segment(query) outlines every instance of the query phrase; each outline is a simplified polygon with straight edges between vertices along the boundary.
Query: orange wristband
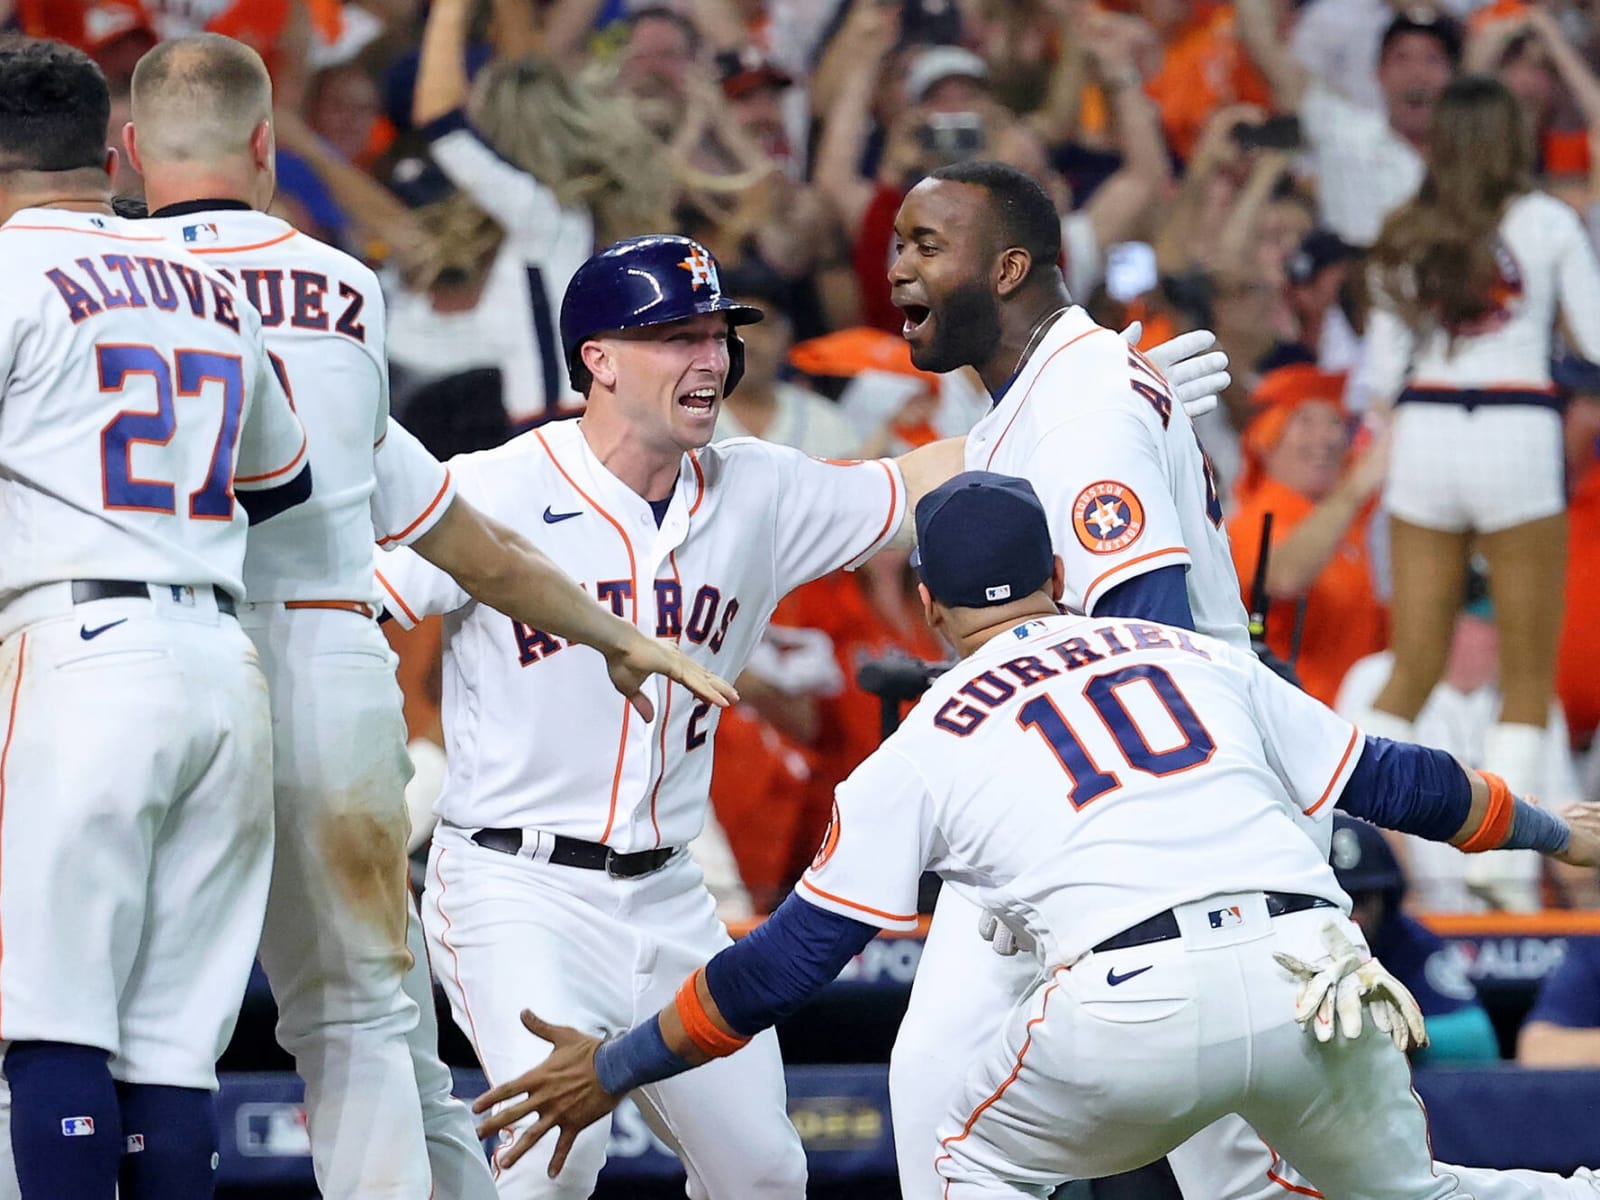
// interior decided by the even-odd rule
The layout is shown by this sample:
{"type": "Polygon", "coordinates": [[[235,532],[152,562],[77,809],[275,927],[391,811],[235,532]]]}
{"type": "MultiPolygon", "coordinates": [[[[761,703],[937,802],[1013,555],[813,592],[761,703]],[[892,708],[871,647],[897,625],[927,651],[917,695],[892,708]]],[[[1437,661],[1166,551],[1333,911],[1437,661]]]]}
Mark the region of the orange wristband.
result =
{"type": "Polygon", "coordinates": [[[1457,847],[1464,853],[1475,853],[1493,850],[1503,845],[1509,835],[1514,817],[1516,798],[1503,778],[1490,772],[1478,771],[1477,773],[1489,787],[1488,807],[1479,829],[1464,843],[1457,847]]]}
{"type": "Polygon", "coordinates": [[[680,987],[675,999],[676,1010],[688,1036],[698,1049],[714,1058],[730,1055],[748,1043],[751,1039],[723,1031],[714,1023],[698,994],[697,981],[703,971],[697,971],[680,987]]]}

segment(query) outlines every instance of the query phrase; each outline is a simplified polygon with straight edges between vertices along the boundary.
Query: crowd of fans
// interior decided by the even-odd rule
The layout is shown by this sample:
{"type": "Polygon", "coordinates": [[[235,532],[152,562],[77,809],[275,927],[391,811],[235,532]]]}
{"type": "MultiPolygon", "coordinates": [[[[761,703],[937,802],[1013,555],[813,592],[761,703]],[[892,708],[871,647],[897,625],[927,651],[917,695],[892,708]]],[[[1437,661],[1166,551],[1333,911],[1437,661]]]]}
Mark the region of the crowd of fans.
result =
{"type": "MultiPolygon", "coordinates": [[[[674,0],[0,0],[6,26],[74,42],[97,57],[111,81],[120,125],[132,63],[159,37],[208,29],[250,41],[274,70],[281,215],[378,266],[387,284],[395,411],[439,455],[483,448],[582,408],[557,346],[556,318],[567,279],[594,247],[636,233],[672,230],[699,237],[722,261],[724,290],[772,314],[747,332],[748,373],[720,416],[719,435],[767,437],[828,458],[884,454],[967,429],[989,402],[975,375],[926,376],[912,367],[886,280],[898,200],[929,169],[968,158],[997,158],[1035,175],[1060,208],[1065,272],[1075,300],[1115,329],[1140,320],[1145,344],[1210,327],[1232,358],[1234,385],[1198,428],[1219,474],[1239,576],[1271,648],[1315,695],[1363,721],[1444,747],[1554,804],[1600,796],[1600,632],[1591,620],[1600,586],[1600,285],[1591,238],[1600,230],[1600,3],[1572,0],[674,0]],[[1494,419],[1489,450],[1449,423],[1494,419]],[[1458,360],[1504,352],[1522,368],[1458,360]],[[1262,570],[1264,519],[1272,515],[1271,552],[1262,570]]],[[[720,732],[712,799],[733,857],[722,888],[729,912],[765,911],[784,895],[815,847],[836,784],[879,740],[879,703],[856,684],[858,666],[882,655],[944,656],[923,624],[904,558],[886,552],[857,573],[821,579],[788,597],[720,732]]],[[[1595,879],[1513,861],[1474,878],[1451,851],[1397,842],[1412,910],[1595,906],[1595,879]]],[[[412,735],[437,742],[437,635],[425,629],[400,640],[412,735]]]]}

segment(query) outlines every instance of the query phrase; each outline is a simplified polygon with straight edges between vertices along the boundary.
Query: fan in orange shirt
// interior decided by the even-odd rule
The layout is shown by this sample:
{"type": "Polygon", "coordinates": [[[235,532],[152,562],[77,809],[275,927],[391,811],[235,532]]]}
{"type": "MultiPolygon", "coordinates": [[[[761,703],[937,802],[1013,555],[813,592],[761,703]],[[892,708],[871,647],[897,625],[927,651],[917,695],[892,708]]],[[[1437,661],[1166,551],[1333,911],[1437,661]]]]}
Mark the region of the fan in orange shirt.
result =
{"type": "Polygon", "coordinates": [[[1271,553],[1267,575],[1269,647],[1284,660],[1293,657],[1297,604],[1304,598],[1305,613],[1295,666],[1306,691],[1331,705],[1346,670],[1358,659],[1386,647],[1387,619],[1375,592],[1367,546],[1368,524],[1374,498],[1386,477],[1387,435],[1352,458],[1350,428],[1341,404],[1345,376],[1325,373],[1310,365],[1296,364],[1266,373],[1252,397],[1253,414],[1242,438],[1244,465],[1236,492],[1237,506],[1227,525],[1235,566],[1246,587],[1253,578],[1259,556],[1263,515],[1273,514],[1271,553]]]}

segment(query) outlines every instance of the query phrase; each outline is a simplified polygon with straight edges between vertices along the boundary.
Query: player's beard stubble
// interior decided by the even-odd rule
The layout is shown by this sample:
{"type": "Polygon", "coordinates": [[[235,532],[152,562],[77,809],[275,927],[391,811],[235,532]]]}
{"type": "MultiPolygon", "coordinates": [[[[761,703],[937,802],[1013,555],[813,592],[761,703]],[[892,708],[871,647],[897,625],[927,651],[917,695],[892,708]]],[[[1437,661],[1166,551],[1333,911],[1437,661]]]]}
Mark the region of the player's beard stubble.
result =
{"type": "Polygon", "coordinates": [[[998,306],[987,282],[973,281],[952,289],[934,311],[933,336],[923,347],[913,347],[912,356],[914,365],[921,370],[943,374],[967,365],[981,369],[992,358],[1000,344],[1001,334],[998,306]]]}

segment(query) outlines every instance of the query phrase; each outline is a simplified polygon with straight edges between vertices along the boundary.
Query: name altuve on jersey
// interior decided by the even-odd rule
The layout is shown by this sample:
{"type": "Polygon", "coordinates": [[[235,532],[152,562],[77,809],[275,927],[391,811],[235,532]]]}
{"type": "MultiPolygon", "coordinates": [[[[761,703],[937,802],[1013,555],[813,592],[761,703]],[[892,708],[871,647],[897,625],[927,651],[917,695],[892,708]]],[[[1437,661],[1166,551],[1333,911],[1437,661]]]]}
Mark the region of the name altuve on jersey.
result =
{"type": "MultiPolygon", "coordinates": [[[[147,255],[111,253],[75,259],[73,268],[55,266],[44,273],[61,297],[73,325],[111,309],[148,308],[175,313],[185,308],[194,317],[211,319],[233,331],[240,329],[233,295],[195,267],[172,259],[147,255]]],[[[274,328],[284,324],[310,331],[332,331],[365,343],[366,331],[360,319],[367,300],[361,291],[346,282],[337,281],[337,297],[330,308],[329,281],[325,274],[306,270],[242,269],[237,279],[229,269],[213,268],[230,283],[243,287],[247,299],[260,315],[263,328],[274,328]]]]}

